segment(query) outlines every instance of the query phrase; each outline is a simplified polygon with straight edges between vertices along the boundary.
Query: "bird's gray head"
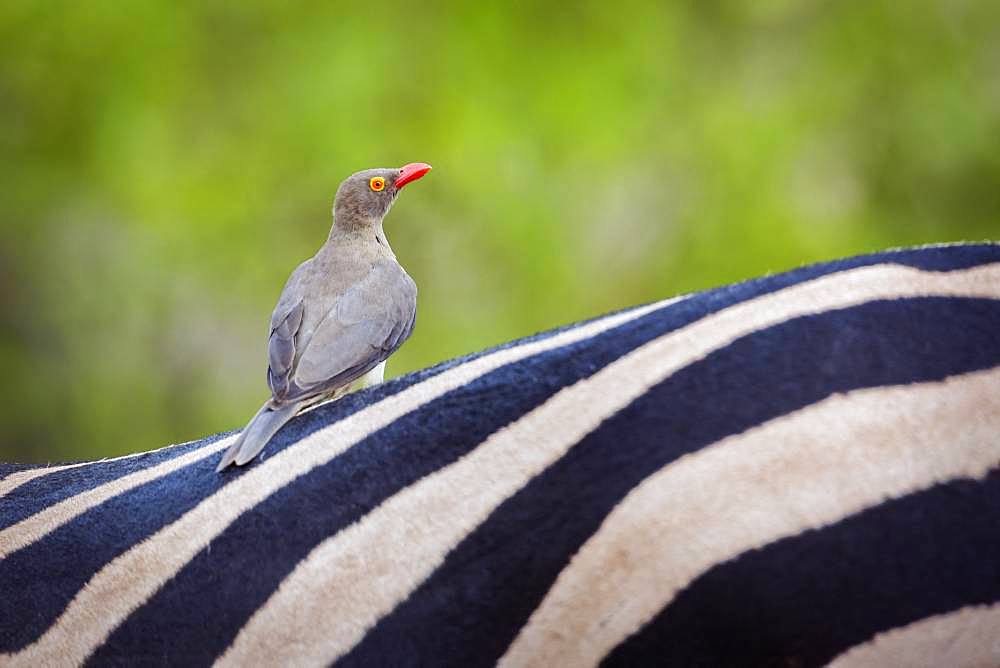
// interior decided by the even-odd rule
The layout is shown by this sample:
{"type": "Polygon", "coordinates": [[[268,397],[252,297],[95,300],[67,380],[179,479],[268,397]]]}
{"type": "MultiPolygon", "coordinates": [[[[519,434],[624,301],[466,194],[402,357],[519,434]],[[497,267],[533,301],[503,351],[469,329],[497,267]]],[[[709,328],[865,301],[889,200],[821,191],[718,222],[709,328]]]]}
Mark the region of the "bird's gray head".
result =
{"type": "Polygon", "coordinates": [[[420,178],[430,170],[431,166],[425,163],[411,163],[399,168],[382,168],[370,169],[355,173],[343,181],[338,188],[333,209],[335,224],[342,226],[370,225],[379,223],[388,212],[400,191],[405,185],[420,178]]]}

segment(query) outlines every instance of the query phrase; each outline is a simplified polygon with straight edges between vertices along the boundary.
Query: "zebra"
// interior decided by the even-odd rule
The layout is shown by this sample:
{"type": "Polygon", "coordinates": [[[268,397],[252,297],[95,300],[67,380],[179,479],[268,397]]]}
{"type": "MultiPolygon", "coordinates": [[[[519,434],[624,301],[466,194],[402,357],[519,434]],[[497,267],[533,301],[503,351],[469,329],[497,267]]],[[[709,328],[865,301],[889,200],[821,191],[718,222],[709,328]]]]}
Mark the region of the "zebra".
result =
{"type": "Polygon", "coordinates": [[[807,267],[625,310],[451,361],[351,394],[302,414],[280,431],[265,456],[244,470],[217,475],[213,467],[234,433],[118,458],[53,466],[0,465],[0,664],[13,666],[78,664],[547,666],[618,665],[737,666],[1000,665],[1000,243],[976,243],[899,249],[807,267]]]}

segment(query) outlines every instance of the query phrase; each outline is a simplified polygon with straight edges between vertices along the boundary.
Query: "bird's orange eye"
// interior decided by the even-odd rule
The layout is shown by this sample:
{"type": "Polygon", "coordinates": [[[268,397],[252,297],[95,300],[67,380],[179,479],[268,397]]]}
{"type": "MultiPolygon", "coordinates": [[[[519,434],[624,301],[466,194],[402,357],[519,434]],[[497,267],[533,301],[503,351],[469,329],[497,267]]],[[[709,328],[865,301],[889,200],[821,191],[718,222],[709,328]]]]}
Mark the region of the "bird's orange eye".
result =
{"type": "Polygon", "coordinates": [[[369,184],[372,191],[378,192],[382,191],[385,187],[385,182],[384,178],[380,177],[374,177],[370,179],[369,184]]]}

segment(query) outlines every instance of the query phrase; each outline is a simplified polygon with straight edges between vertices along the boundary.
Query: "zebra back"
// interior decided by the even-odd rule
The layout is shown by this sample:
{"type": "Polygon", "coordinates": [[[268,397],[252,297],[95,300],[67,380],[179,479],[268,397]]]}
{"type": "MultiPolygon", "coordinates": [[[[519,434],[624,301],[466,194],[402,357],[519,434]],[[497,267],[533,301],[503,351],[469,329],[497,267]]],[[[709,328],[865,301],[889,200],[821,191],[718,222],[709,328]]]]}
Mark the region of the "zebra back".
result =
{"type": "Polygon", "coordinates": [[[59,466],[0,467],[0,662],[13,665],[135,661],[195,664],[516,665],[666,664],[671,665],[868,665],[913,659],[940,665],[1000,661],[1000,479],[1000,245],[980,244],[902,250],[818,265],[624,311],[439,365],[319,407],[288,423],[256,464],[221,477],[212,470],[233,433],[131,456],[59,466]]]}

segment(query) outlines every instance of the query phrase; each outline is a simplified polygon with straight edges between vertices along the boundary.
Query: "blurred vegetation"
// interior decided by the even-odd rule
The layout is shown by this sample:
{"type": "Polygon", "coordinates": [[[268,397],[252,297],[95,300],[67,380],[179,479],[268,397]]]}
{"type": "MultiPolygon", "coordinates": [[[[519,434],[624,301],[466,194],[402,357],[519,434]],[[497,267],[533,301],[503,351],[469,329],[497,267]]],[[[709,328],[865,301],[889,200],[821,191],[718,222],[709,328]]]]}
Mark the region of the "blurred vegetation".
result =
{"type": "Polygon", "coordinates": [[[725,1],[503,4],[445,2],[311,3],[146,0],[140,3],[7,1],[0,5],[0,289],[3,384],[0,460],[54,461],[139,451],[242,426],[265,397],[265,334],[270,311],[290,270],[316,250],[327,234],[332,196],[340,180],[358,169],[426,160],[436,170],[405,192],[385,224],[393,247],[421,289],[416,334],[389,363],[390,376],[601,312],[822,260],[909,244],[1000,236],[1000,3],[952,0],[899,2],[725,1]]]}

